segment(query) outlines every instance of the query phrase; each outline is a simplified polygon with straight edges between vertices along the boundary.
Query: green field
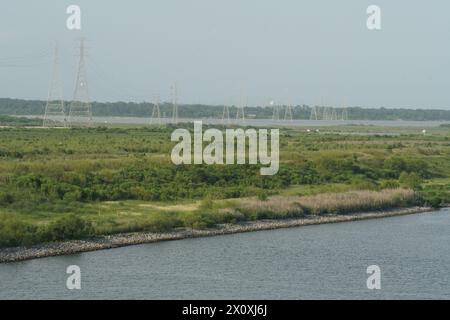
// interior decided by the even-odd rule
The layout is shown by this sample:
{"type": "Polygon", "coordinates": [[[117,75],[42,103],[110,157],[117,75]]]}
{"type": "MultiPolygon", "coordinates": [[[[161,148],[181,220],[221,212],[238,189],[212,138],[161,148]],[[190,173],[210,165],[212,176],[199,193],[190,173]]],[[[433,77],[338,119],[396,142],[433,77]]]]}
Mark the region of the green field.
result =
{"type": "MultiPolygon", "coordinates": [[[[129,127],[63,129],[25,128],[12,127],[0,129],[0,246],[10,246],[133,231],[164,231],[179,227],[204,228],[220,223],[267,218],[280,218],[317,214],[336,213],[422,204],[437,206],[450,203],[450,128],[429,128],[424,136],[418,128],[385,128],[370,126],[336,126],[309,132],[304,128],[280,128],[280,170],[276,176],[261,176],[257,165],[173,165],[170,160],[170,153],[174,143],[170,142],[170,135],[174,127],[129,127]],[[275,211],[277,201],[287,205],[275,211]],[[322,208],[313,203],[323,203],[322,208]],[[338,200],[335,194],[343,194],[338,200]],[[379,192],[386,189],[390,192],[379,192]]],[[[193,125],[180,125],[190,129],[193,125]]]]}

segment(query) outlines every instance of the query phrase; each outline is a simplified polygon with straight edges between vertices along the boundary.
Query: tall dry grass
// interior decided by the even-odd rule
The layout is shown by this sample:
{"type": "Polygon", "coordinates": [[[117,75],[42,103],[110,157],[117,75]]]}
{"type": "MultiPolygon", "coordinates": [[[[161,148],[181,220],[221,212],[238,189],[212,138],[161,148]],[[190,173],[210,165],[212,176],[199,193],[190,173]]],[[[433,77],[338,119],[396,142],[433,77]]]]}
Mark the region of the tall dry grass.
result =
{"type": "Polygon", "coordinates": [[[414,205],[416,202],[416,195],[414,191],[410,189],[402,189],[385,189],[381,191],[353,191],[341,193],[327,193],[310,196],[296,197],[290,197],[274,196],[265,201],[254,198],[243,200],[236,209],[250,219],[281,218],[297,217],[307,215],[336,214],[344,214],[374,210],[383,210],[414,205]]]}

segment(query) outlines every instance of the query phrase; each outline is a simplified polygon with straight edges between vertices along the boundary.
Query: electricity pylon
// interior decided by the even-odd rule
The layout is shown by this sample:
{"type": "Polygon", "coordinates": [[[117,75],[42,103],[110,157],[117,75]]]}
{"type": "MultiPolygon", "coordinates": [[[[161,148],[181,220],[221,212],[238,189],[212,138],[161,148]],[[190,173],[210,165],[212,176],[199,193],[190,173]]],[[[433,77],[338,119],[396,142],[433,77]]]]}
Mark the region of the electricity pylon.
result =
{"type": "Polygon", "coordinates": [[[237,107],[236,119],[237,121],[241,120],[243,124],[245,121],[245,115],[243,101],[242,92],[241,90],[241,95],[239,101],[239,103],[237,107]]]}
{"type": "Polygon", "coordinates": [[[288,121],[292,121],[293,119],[293,115],[292,106],[288,103],[286,106],[285,110],[284,119],[284,120],[288,121]]]}
{"type": "Polygon", "coordinates": [[[58,47],[57,43],[55,47],[54,58],[54,63],[52,77],[50,83],[48,95],[43,122],[43,127],[58,126],[62,120],[62,124],[65,128],[66,124],[66,117],[65,113],[63,96],[62,83],[60,76],[59,65],[59,56],[58,47]]]}
{"type": "Polygon", "coordinates": [[[342,111],[342,115],[341,120],[345,121],[348,120],[348,111],[347,107],[344,107],[342,111]]]}
{"type": "Polygon", "coordinates": [[[82,125],[92,125],[92,115],[91,104],[89,98],[89,94],[87,78],[86,71],[85,56],[84,37],[80,41],[79,58],[79,62],[76,83],[74,92],[74,96],[70,106],[69,117],[69,126],[82,125]]]}
{"type": "Polygon", "coordinates": [[[335,108],[333,106],[331,116],[331,120],[338,120],[338,118],[337,113],[335,108]]]}
{"type": "Polygon", "coordinates": [[[154,99],[153,106],[151,121],[151,124],[161,124],[161,117],[160,106],[160,102],[159,95],[156,95],[154,99]]]}
{"type": "Polygon", "coordinates": [[[178,94],[177,83],[175,83],[175,84],[171,86],[172,105],[173,108],[172,113],[172,123],[177,124],[178,122],[178,94]]]}
{"type": "Polygon", "coordinates": [[[222,118],[222,122],[223,124],[227,124],[230,123],[230,118],[229,107],[226,103],[224,106],[222,118]]]}
{"type": "Polygon", "coordinates": [[[271,107],[272,105],[273,111],[272,120],[276,121],[280,120],[279,111],[279,105],[272,100],[270,102],[271,107]]]}
{"type": "Polygon", "coordinates": [[[324,105],[323,109],[323,113],[322,120],[332,120],[332,108],[330,107],[325,107],[324,105]]]}
{"type": "Polygon", "coordinates": [[[319,107],[315,106],[311,108],[310,120],[317,120],[319,119],[318,112],[318,108],[319,107]]]}

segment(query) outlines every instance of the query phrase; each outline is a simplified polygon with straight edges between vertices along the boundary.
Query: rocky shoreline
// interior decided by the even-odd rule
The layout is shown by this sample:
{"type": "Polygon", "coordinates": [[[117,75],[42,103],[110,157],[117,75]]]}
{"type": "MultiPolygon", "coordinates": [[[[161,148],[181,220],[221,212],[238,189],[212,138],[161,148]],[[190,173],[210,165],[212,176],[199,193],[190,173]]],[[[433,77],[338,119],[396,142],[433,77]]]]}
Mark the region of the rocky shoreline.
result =
{"type": "Polygon", "coordinates": [[[262,220],[245,222],[234,224],[224,224],[216,227],[203,230],[188,230],[184,229],[163,233],[157,233],[143,232],[111,235],[85,240],[76,240],[61,242],[57,242],[39,245],[16,247],[0,249],[0,263],[5,263],[52,256],[73,254],[77,253],[107,249],[139,244],[199,237],[204,237],[273,229],[294,227],[310,225],[354,221],[397,216],[431,211],[434,209],[427,207],[411,207],[382,211],[359,213],[344,215],[326,215],[292,219],[274,220],[262,220]]]}

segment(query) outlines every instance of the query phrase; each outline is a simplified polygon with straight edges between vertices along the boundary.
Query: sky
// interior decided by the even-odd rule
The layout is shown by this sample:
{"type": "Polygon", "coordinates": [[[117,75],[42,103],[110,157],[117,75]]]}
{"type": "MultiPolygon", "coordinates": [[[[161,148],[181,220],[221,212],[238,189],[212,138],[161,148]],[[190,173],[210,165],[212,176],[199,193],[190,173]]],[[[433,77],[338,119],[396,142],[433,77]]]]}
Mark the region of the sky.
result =
{"type": "Polygon", "coordinates": [[[177,83],[180,103],[235,104],[242,93],[249,105],[267,105],[271,99],[279,103],[341,105],[372,107],[450,108],[450,40],[450,2],[445,0],[424,1],[410,0],[309,0],[137,0],[129,1],[107,0],[46,0],[34,1],[18,0],[12,1],[0,0],[2,4],[0,12],[0,97],[46,100],[51,74],[55,41],[59,47],[64,98],[70,100],[73,96],[78,60],[77,49],[79,37],[86,37],[87,56],[86,64],[91,101],[151,101],[156,93],[164,100],[169,100],[171,84],[177,83]],[[66,8],[73,3],[81,7],[81,30],[68,30],[66,26],[66,8]],[[381,30],[368,30],[366,9],[370,5],[378,5],[381,10],[381,30]]]}

